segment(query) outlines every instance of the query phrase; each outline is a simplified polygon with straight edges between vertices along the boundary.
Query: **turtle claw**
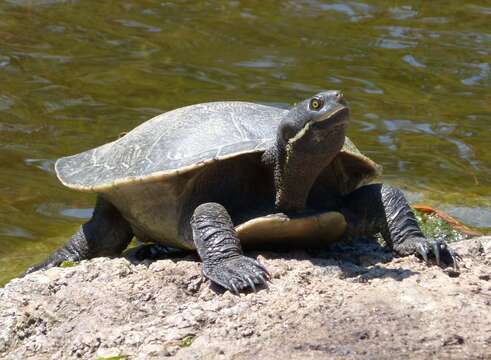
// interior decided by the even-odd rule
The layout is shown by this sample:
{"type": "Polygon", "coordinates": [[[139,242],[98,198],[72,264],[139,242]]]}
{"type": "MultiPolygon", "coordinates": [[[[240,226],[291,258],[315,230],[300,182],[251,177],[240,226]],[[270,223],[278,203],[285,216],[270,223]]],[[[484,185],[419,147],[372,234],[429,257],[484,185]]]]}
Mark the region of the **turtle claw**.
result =
{"type": "Polygon", "coordinates": [[[212,263],[203,263],[203,273],[208,279],[235,294],[239,294],[243,290],[250,289],[255,292],[257,291],[257,286],[262,286],[266,284],[268,277],[266,268],[256,260],[242,255],[238,255],[230,259],[222,259],[221,261],[212,263]]]}
{"type": "Polygon", "coordinates": [[[258,276],[263,285],[266,285],[268,281],[271,277],[268,272],[268,275],[262,274],[258,276]]]}
{"type": "Polygon", "coordinates": [[[417,244],[416,245],[416,250],[419,255],[421,255],[421,256],[426,263],[428,263],[428,251],[423,244],[419,243],[417,244]]]}
{"type": "Polygon", "coordinates": [[[254,282],[250,277],[247,277],[246,279],[248,283],[249,284],[251,289],[255,292],[257,292],[254,282]]]}
{"type": "Polygon", "coordinates": [[[458,269],[458,261],[459,257],[451,250],[443,240],[430,240],[423,237],[409,238],[404,242],[394,249],[401,255],[415,254],[421,257],[425,263],[429,264],[433,262],[442,267],[452,266],[456,272],[458,269]]]}
{"type": "Polygon", "coordinates": [[[458,262],[462,260],[462,257],[452,249],[448,249],[449,253],[450,258],[451,256],[453,270],[456,272],[460,271],[459,270],[459,267],[458,262]]]}
{"type": "MultiPolygon", "coordinates": [[[[433,255],[434,253],[436,263],[439,267],[440,265],[440,244],[437,242],[433,242],[432,245],[433,255]]],[[[444,242],[443,244],[445,244],[444,242]]]]}
{"type": "Polygon", "coordinates": [[[264,273],[267,277],[268,279],[271,278],[271,275],[264,265],[262,265],[259,261],[255,260],[255,262],[256,266],[257,266],[261,269],[262,269],[264,273]]]}
{"type": "Polygon", "coordinates": [[[234,294],[238,295],[239,293],[238,289],[235,283],[235,280],[231,280],[230,283],[230,287],[232,288],[228,290],[231,290],[234,294]]]}

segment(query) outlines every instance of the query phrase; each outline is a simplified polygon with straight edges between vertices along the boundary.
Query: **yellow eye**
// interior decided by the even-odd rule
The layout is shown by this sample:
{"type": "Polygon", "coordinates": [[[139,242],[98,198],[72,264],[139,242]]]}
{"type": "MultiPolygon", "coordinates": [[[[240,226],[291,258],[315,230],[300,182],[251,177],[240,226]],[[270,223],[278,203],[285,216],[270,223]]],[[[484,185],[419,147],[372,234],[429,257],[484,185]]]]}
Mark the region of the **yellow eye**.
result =
{"type": "Polygon", "coordinates": [[[322,100],[317,98],[315,98],[311,100],[310,104],[310,108],[313,110],[319,110],[321,108],[322,104],[322,100]]]}

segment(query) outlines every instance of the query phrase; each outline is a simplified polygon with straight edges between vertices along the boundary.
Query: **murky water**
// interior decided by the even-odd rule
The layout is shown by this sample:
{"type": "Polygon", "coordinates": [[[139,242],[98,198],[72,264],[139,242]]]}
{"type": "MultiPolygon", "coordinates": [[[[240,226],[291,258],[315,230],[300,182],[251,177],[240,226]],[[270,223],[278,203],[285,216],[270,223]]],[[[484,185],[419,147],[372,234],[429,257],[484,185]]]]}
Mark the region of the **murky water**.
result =
{"type": "Polygon", "coordinates": [[[491,232],[491,1],[440,2],[404,1],[250,1],[247,6],[235,1],[195,2],[191,1],[169,2],[146,0],[111,1],[9,0],[0,4],[0,283],[21,272],[28,265],[41,260],[75,231],[79,224],[90,215],[93,197],[67,190],[59,184],[53,172],[55,158],[81,151],[114,139],[120,133],[159,113],[188,104],[216,100],[235,99],[282,105],[290,104],[323,89],[342,89],[351,105],[353,118],[349,134],[360,148],[385,167],[385,180],[410,192],[412,200],[437,206],[471,225],[491,232]]]}

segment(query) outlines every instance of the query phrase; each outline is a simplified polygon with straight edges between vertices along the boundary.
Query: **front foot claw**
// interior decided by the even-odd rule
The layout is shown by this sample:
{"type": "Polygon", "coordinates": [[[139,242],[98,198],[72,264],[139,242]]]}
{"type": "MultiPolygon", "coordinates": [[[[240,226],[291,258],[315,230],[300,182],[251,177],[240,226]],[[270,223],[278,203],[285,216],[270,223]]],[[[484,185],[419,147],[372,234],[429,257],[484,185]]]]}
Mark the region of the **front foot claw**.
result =
{"type": "Polygon", "coordinates": [[[229,259],[223,259],[218,262],[209,264],[203,264],[203,274],[210,280],[228,290],[236,294],[249,288],[254,291],[256,291],[256,286],[261,286],[266,284],[270,276],[265,267],[256,260],[242,255],[239,255],[229,259]]]}
{"type": "Polygon", "coordinates": [[[405,255],[414,254],[421,257],[427,263],[431,263],[433,259],[436,264],[442,267],[452,266],[457,272],[458,268],[458,260],[459,256],[451,249],[448,246],[443,240],[432,240],[422,237],[408,239],[403,243],[398,246],[394,246],[394,250],[399,254],[404,256],[405,255]]]}

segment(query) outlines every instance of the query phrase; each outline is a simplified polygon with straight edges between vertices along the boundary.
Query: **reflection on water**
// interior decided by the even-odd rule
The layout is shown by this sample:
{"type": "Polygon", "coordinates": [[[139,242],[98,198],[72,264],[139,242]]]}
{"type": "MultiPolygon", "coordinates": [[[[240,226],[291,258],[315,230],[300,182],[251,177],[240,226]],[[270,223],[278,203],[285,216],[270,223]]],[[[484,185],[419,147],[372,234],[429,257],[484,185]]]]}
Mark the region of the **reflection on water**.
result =
{"type": "Polygon", "coordinates": [[[65,190],[54,177],[53,165],[56,158],[81,151],[114,139],[120,133],[161,112],[189,104],[208,101],[238,99],[285,107],[322,89],[342,89],[351,105],[353,118],[349,134],[362,150],[385,167],[385,180],[406,190],[418,201],[442,208],[467,223],[491,231],[491,80],[490,69],[491,35],[491,5],[484,2],[450,2],[435,4],[430,2],[340,1],[266,1],[253,3],[134,0],[119,2],[48,0],[10,0],[0,3],[0,161],[0,283],[42,258],[63,242],[90,213],[94,197],[65,190]]]}

